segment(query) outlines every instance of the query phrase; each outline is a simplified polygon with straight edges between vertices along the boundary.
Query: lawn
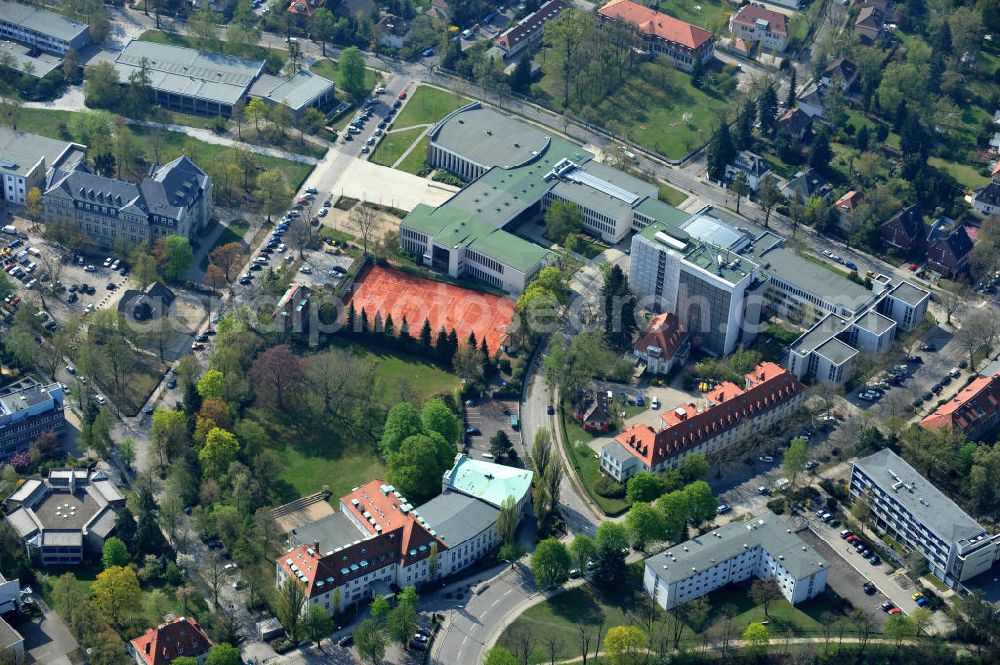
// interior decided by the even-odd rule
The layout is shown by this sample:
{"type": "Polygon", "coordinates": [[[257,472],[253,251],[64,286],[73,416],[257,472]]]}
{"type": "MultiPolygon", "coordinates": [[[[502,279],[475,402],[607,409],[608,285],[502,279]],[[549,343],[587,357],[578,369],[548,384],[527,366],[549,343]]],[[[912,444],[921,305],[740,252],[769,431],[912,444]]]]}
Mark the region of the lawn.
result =
{"type": "Polygon", "coordinates": [[[947,172],[962,186],[967,189],[973,189],[989,182],[990,178],[982,173],[979,169],[974,166],[967,164],[962,164],[937,157],[929,157],[928,163],[947,172]]]}
{"type": "Polygon", "coordinates": [[[284,465],[280,476],[294,488],[296,495],[301,497],[320,491],[324,485],[329,485],[333,497],[339,497],[366,481],[375,478],[384,478],[384,466],[377,456],[366,450],[349,451],[338,457],[332,458],[307,455],[291,446],[287,446],[282,452],[284,465]]]}
{"type": "Polygon", "coordinates": [[[587,444],[595,437],[580,426],[572,417],[572,407],[567,400],[561,410],[562,414],[563,430],[565,437],[563,444],[569,459],[575,468],[569,472],[575,472],[594,502],[608,515],[617,515],[628,509],[630,504],[625,498],[611,498],[602,496],[594,490],[594,485],[602,476],[600,469],[600,460],[594,454],[587,444]]]}
{"type": "Polygon", "coordinates": [[[232,221],[220,234],[212,246],[212,249],[229,243],[236,242],[242,243],[243,236],[250,229],[249,224],[246,220],[240,219],[232,221]]]}
{"type": "MultiPolygon", "coordinates": [[[[528,609],[511,624],[500,638],[502,645],[512,631],[526,629],[533,636],[536,647],[530,662],[535,663],[548,662],[547,646],[550,636],[558,639],[557,659],[562,660],[580,657],[578,625],[590,626],[595,637],[599,626],[603,625],[604,631],[613,626],[631,624],[639,591],[623,600],[603,597],[589,585],[566,591],[528,609]]],[[[691,648],[700,644],[700,634],[720,635],[724,620],[722,608],[730,604],[735,610],[732,633],[738,639],[747,625],[753,622],[767,621],[772,640],[781,635],[800,636],[822,636],[824,623],[835,636],[842,628],[845,634],[852,634],[854,630],[847,616],[851,606],[829,590],[818,598],[795,607],[783,600],[771,602],[769,616],[765,616],[762,606],[756,606],[749,597],[747,584],[722,587],[707,596],[710,606],[707,628],[701,633],[694,633],[689,626],[682,634],[682,647],[691,648]]],[[[657,608],[657,631],[664,631],[663,612],[657,608]]]]}
{"type": "MultiPolygon", "coordinates": [[[[381,140],[372,155],[370,161],[386,166],[392,167],[403,154],[421,135],[426,129],[418,127],[411,129],[387,133],[381,140]]],[[[425,152],[420,156],[425,159],[425,152]]]]}
{"type": "MultiPolygon", "coordinates": [[[[615,134],[672,159],[680,159],[708,140],[720,120],[734,111],[740,96],[736,91],[737,82],[729,65],[705,73],[703,88],[692,87],[690,75],[660,61],[643,62],[623,84],[593,107],[572,109],[581,119],[599,124],[615,134]]],[[[545,53],[544,76],[537,86],[550,100],[549,105],[554,107],[562,100],[561,81],[556,73],[560,71],[557,52],[550,50],[545,53]]]]}
{"type": "MultiPolygon", "coordinates": [[[[22,108],[18,126],[21,130],[63,140],[82,140],[73,135],[70,129],[70,120],[74,112],[57,110],[22,108]]],[[[227,150],[228,146],[210,144],[178,132],[167,131],[160,162],[165,163],[181,155],[186,155],[198,164],[205,166],[217,160],[227,150]]],[[[278,169],[284,173],[289,185],[296,190],[314,167],[304,164],[266,155],[255,155],[258,164],[266,169],[278,169]]],[[[131,129],[138,139],[137,143],[144,152],[145,160],[151,163],[155,160],[154,151],[148,140],[144,140],[152,130],[144,127],[132,127],[131,129]]]]}
{"type": "MultiPolygon", "coordinates": [[[[337,61],[329,59],[321,59],[312,64],[309,69],[312,73],[316,74],[336,83],[337,79],[337,61]]],[[[365,68],[365,88],[368,90],[373,90],[380,75],[375,69],[365,68]]]]}
{"type": "Polygon", "coordinates": [[[427,148],[429,139],[426,134],[417,144],[405,159],[398,165],[397,169],[416,175],[426,168],[427,148]]]}
{"type": "Polygon", "coordinates": [[[719,34],[726,32],[726,28],[730,14],[733,12],[732,6],[724,0],[661,0],[654,6],[660,11],[673,17],[713,32],[719,34]]]}
{"type": "Polygon", "coordinates": [[[667,184],[660,184],[658,187],[658,199],[672,206],[677,207],[688,198],[688,194],[667,184]]]}
{"type": "Polygon", "coordinates": [[[458,97],[452,92],[426,86],[420,86],[413,93],[405,104],[393,123],[393,127],[404,128],[435,123],[450,113],[468,102],[468,100],[458,97]]]}

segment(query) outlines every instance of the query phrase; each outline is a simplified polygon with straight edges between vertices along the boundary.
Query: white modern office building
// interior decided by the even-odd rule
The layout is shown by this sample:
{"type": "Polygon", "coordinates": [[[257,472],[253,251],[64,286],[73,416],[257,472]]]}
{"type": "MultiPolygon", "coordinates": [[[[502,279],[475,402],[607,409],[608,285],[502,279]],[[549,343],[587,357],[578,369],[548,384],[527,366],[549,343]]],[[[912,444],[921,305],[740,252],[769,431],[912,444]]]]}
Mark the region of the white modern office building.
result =
{"type": "Polygon", "coordinates": [[[644,589],[659,606],[670,609],[705,595],[728,584],[743,582],[753,578],[776,580],[783,595],[790,603],[797,604],[815,597],[825,590],[829,565],[817,552],[792,533],[789,527],[772,512],[768,511],[747,521],[734,522],[682,543],[646,560],[643,581],[644,589]]]}
{"type": "Polygon", "coordinates": [[[44,52],[61,56],[71,49],[79,50],[90,43],[90,27],[85,24],[37,7],[7,0],[0,0],[0,38],[20,43],[44,52]]]}
{"type": "Polygon", "coordinates": [[[953,588],[992,568],[1000,556],[1000,535],[991,535],[975,520],[900,457],[887,448],[854,462],[849,491],[853,501],[865,501],[870,509],[876,529],[887,534],[906,547],[923,555],[931,572],[953,588]]]}

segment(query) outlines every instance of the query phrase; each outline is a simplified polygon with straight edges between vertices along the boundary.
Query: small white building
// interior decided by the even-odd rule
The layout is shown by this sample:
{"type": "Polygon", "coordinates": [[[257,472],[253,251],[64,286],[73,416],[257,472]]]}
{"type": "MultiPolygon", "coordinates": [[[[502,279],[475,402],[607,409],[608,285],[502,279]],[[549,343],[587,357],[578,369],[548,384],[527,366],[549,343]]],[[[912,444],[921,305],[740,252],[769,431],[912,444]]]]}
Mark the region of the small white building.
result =
{"type": "Polygon", "coordinates": [[[818,596],[825,590],[829,565],[815,550],[800,539],[775,515],[769,511],[744,522],[734,522],[671,548],[646,560],[643,583],[644,589],[659,606],[670,609],[705,595],[727,584],[746,581],[752,578],[776,580],[783,595],[790,603],[796,604],[818,596]]]}
{"type": "Polygon", "coordinates": [[[741,172],[745,173],[747,180],[750,189],[755,192],[764,176],[771,173],[770,169],[764,159],[758,155],[749,151],[744,150],[739,152],[734,158],[732,162],[726,166],[725,175],[726,179],[731,182],[737,177],[737,173],[741,172]]]}

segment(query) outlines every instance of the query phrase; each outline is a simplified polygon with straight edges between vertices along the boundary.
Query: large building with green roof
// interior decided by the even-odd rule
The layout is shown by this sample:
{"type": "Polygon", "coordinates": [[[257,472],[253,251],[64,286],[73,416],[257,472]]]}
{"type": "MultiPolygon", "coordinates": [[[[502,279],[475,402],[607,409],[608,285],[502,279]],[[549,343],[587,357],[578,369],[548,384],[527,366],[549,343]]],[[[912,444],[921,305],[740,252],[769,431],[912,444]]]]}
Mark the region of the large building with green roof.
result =
{"type": "Polygon", "coordinates": [[[553,253],[510,232],[516,225],[537,219],[556,200],[570,201],[580,206],[583,229],[607,242],[617,243],[633,230],[638,230],[655,221],[674,221],[687,215],[658,200],[656,186],[599,163],[584,149],[495,110],[484,108],[477,101],[454,111],[430,130],[427,158],[431,166],[444,169],[472,182],[439,207],[417,206],[401,223],[401,247],[419,257],[425,265],[455,277],[468,276],[516,294],[544,267],[556,261],[553,253]]]}

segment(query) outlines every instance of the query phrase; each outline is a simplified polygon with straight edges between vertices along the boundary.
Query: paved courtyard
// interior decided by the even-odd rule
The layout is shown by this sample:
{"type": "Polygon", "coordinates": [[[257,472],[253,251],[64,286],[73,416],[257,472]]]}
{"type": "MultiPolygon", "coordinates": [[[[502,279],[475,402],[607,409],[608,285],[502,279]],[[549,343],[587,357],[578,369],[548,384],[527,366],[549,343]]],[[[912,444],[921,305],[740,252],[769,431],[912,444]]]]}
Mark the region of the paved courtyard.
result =
{"type": "Polygon", "coordinates": [[[439,206],[452,196],[458,188],[364,160],[358,159],[351,159],[338,182],[328,190],[335,196],[344,196],[409,211],[421,203],[432,206],[439,206]]]}

